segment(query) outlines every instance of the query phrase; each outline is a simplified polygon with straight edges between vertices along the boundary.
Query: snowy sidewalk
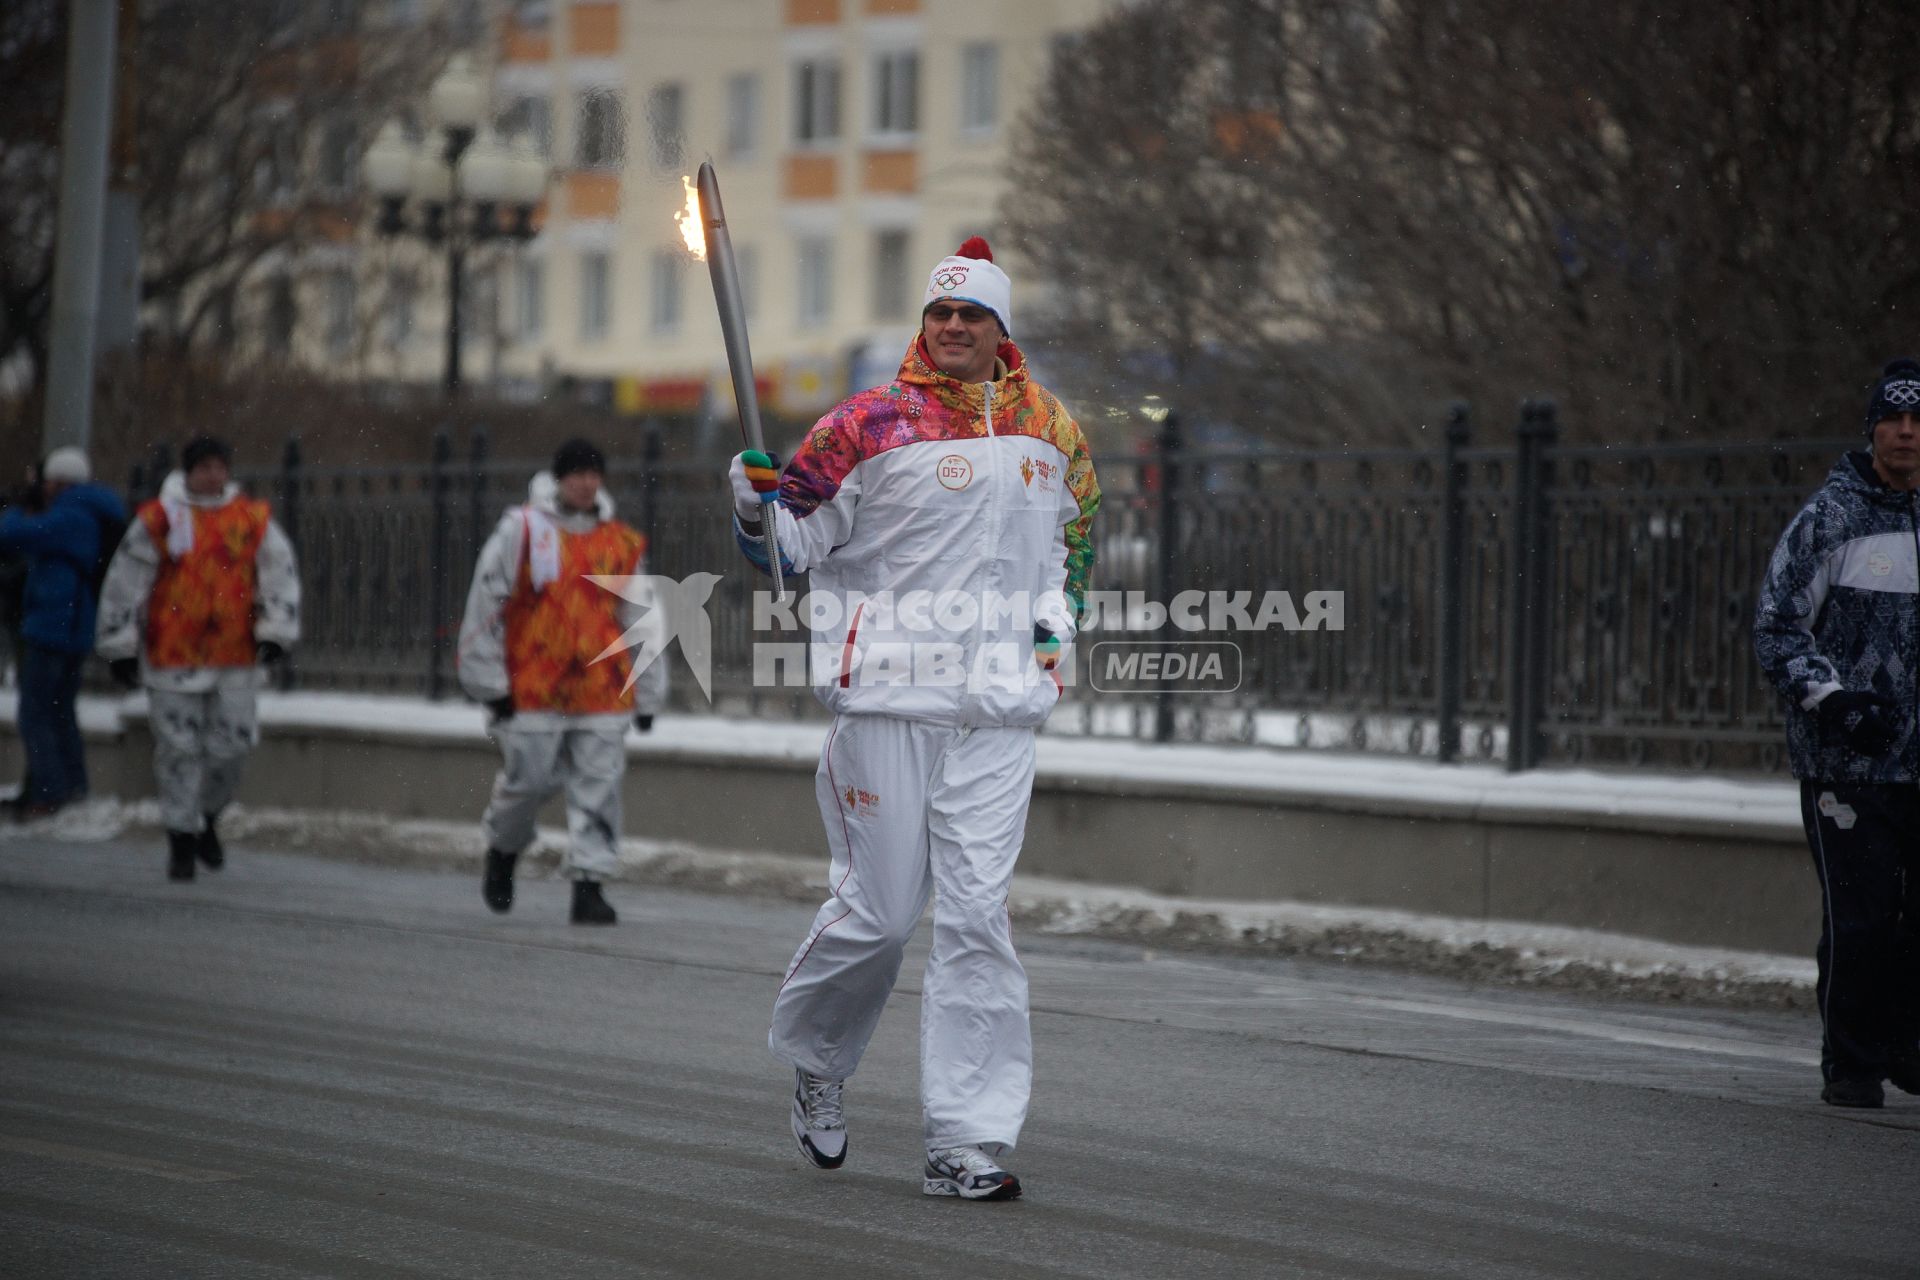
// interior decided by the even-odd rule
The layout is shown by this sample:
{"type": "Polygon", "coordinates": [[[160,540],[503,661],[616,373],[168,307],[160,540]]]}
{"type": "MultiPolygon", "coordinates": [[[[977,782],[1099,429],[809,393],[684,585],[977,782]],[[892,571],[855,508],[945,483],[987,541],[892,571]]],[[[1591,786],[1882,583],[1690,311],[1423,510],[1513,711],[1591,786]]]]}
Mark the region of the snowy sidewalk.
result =
{"type": "MultiPolygon", "coordinates": [[[[1712,776],[1560,769],[1511,774],[1489,764],[1444,764],[1417,758],[1302,750],[1152,744],[1122,739],[1090,739],[1048,733],[1040,738],[1037,784],[1045,787],[1114,789],[1141,796],[1201,795],[1350,811],[1723,836],[1794,842],[1803,839],[1797,786],[1791,779],[1751,780],[1712,776]]],[[[335,731],[374,738],[478,742],[485,738],[482,710],[464,702],[330,693],[266,694],[259,700],[263,733],[284,729],[335,731]]],[[[827,728],[822,722],[757,721],[716,716],[666,715],[648,735],[629,734],[629,754],[690,760],[750,760],[812,769],[827,728]]],[[[117,733],[128,719],[145,719],[144,695],[82,698],[83,729],[117,733]]],[[[4,701],[0,723],[13,722],[13,700],[4,701]]]]}

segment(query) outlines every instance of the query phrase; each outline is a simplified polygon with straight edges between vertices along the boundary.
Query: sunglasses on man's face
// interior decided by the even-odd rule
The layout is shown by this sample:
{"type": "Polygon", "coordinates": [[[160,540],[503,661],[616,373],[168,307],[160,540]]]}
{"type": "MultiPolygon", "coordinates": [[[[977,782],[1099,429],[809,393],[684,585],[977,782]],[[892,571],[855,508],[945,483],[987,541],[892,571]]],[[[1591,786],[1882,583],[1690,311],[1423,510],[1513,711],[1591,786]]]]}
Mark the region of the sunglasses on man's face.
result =
{"type": "Polygon", "coordinates": [[[926,317],[936,324],[946,324],[957,314],[963,323],[970,325],[980,324],[993,317],[991,311],[977,306],[966,306],[958,307],[935,305],[925,312],[926,317]]]}

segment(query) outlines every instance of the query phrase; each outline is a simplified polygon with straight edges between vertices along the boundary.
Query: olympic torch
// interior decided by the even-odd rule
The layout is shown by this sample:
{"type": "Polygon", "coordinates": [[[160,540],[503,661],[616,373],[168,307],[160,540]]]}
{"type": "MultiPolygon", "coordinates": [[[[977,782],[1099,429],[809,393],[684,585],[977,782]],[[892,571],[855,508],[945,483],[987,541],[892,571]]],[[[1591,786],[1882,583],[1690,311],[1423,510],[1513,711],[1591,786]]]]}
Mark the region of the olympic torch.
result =
{"type": "MultiPolygon", "coordinates": [[[[697,173],[697,201],[707,263],[716,300],[743,439],[749,450],[766,452],[737,266],[724,213],[715,172],[711,162],[702,162],[697,173]]],[[[772,580],[774,601],[785,601],[786,595],[777,535],[777,502],[765,504],[762,540],[772,580]]]]}

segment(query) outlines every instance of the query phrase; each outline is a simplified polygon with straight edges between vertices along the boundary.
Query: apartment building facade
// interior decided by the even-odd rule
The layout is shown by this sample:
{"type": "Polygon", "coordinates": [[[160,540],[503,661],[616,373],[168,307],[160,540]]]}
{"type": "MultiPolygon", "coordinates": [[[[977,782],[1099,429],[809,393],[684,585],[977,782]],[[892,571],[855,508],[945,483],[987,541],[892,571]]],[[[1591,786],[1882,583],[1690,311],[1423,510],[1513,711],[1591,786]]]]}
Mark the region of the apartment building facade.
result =
{"type": "MultiPolygon", "coordinates": [[[[795,419],[822,411],[848,392],[889,378],[914,331],[926,270],[970,233],[992,234],[1013,129],[1041,82],[1055,46],[1097,19],[1115,0],[536,0],[504,13],[492,86],[505,125],[538,134],[555,171],[541,235],[494,264],[497,328],[475,336],[493,344],[487,365],[505,389],[565,386],[627,414],[714,416],[730,411],[725,358],[705,267],[688,252],[674,218],[686,205],[684,182],[705,158],[717,166],[740,266],[762,399],[773,412],[795,419]]],[[[1019,277],[1018,246],[1001,243],[995,250],[1019,277]]]]}

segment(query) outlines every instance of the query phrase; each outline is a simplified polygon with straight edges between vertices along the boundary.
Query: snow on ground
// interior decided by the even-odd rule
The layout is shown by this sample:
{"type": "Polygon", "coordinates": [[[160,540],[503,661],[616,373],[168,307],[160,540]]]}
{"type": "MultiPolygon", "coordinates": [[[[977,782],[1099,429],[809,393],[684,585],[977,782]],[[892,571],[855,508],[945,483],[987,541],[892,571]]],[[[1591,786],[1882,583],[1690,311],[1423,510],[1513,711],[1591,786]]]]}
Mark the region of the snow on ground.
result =
{"type": "MultiPolygon", "coordinates": [[[[1598,931],[1300,903],[1180,899],[1125,889],[1018,876],[1008,906],[1021,927],[1063,937],[1094,937],[1145,946],[1384,965],[1474,980],[1693,1002],[1800,1008],[1811,1007],[1815,967],[1810,959],[1678,945],[1598,931]]],[[[477,873],[482,862],[477,823],[388,819],[377,815],[256,808],[235,805],[221,825],[230,847],[315,853],[378,865],[477,873]]],[[[630,838],[622,842],[623,882],[817,901],[826,893],[826,861],[708,849],[684,844],[630,838]]],[[[155,876],[164,865],[156,801],[91,800],[45,820],[0,829],[0,860],[8,843],[30,838],[95,842],[127,837],[153,839],[155,876]]],[[[523,864],[527,875],[555,874],[567,834],[560,828],[543,828],[523,864]]]]}

